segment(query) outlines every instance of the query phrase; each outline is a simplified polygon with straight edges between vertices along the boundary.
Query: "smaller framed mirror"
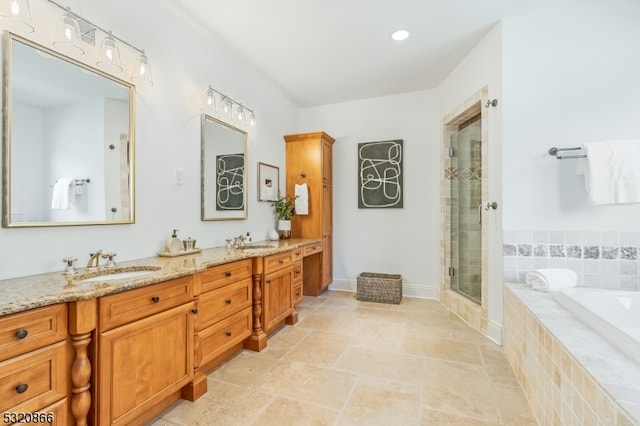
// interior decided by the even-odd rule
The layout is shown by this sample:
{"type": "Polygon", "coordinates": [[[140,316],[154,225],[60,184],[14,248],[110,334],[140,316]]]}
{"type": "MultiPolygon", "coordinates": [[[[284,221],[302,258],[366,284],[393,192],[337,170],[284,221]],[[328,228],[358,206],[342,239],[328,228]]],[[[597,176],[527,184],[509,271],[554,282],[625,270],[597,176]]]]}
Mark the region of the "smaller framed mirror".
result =
{"type": "Polygon", "coordinates": [[[221,121],[204,113],[201,118],[201,217],[202,221],[227,220],[244,220],[248,218],[247,203],[247,193],[248,189],[246,172],[247,168],[246,148],[247,140],[247,132],[221,121]]]}

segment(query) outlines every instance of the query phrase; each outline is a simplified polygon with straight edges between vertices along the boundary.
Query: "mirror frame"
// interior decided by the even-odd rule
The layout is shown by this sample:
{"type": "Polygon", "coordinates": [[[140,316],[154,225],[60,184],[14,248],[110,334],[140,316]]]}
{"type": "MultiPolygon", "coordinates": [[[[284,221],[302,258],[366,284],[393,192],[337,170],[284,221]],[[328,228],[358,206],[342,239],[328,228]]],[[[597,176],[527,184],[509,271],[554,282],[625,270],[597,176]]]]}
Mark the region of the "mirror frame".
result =
{"type": "Polygon", "coordinates": [[[135,223],[135,105],[136,101],[135,94],[135,85],[131,83],[104,72],[32,41],[5,30],[3,34],[3,109],[2,114],[3,126],[2,139],[3,143],[2,152],[3,169],[2,186],[2,228],[30,227],[46,227],[96,225],[129,224],[135,223]],[[130,211],[128,219],[67,222],[14,222],[11,218],[11,192],[12,184],[11,180],[12,116],[12,53],[14,41],[44,52],[52,56],[96,75],[110,80],[121,85],[129,91],[129,145],[128,149],[129,167],[129,196],[130,211]]]}
{"type": "Polygon", "coordinates": [[[244,220],[248,219],[248,190],[247,167],[248,163],[247,154],[247,145],[248,133],[241,129],[207,114],[201,114],[201,177],[201,221],[244,220]],[[237,216],[233,215],[216,217],[207,217],[205,211],[205,156],[206,134],[206,129],[207,121],[213,122],[229,129],[237,132],[242,135],[243,141],[244,170],[243,177],[244,192],[243,196],[244,207],[242,216],[237,216]]]}

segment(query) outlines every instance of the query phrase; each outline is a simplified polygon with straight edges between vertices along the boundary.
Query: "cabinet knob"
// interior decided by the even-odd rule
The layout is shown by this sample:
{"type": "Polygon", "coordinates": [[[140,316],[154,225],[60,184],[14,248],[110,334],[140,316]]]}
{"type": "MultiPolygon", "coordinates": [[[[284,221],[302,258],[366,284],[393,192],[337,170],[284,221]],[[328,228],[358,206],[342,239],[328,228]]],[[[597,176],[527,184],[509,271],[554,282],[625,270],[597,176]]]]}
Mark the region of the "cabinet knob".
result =
{"type": "Polygon", "coordinates": [[[152,302],[154,303],[158,303],[160,301],[160,297],[156,296],[153,296],[151,299],[152,302]]]}
{"type": "Polygon", "coordinates": [[[282,260],[281,258],[279,261],[279,264],[283,264],[284,262],[283,258],[282,260]]]}
{"type": "Polygon", "coordinates": [[[192,314],[194,314],[194,315],[198,313],[198,309],[196,308],[195,308],[191,310],[192,314]]]}
{"type": "Polygon", "coordinates": [[[15,389],[18,394],[21,394],[27,391],[28,387],[28,384],[19,384],[15,389]]]}
{"type": "Polygon", "coordinates": [[[271,280],[266,280],[266,283],[269,284],[271,283],[271,280]]]}
{"type": "Polygon", "coordinates": [[[23,339],[28,336],[28,331],[24,329],[18,329],[20,330],[16,331],[15,335],[17,339],[23,339]]]}
{"type": "Polygon", "coordinates": [[[232,299],[229,299],[225,300],[225,303],[228,305],[230,305],[232,301],[230,300],[232,299]]]}
{"type": "Polygon", "coordinates": [[[232,334],[232,332],[230,331],[228,331],[225,333],[227,337],[230,337],[232,334]]]}
{"type": "Polygon", "coordinates": [[[232,273],[230,271],[226,271],[228,272],[225,272],[225,276],[227,277],[231,277],[232,273]]]}

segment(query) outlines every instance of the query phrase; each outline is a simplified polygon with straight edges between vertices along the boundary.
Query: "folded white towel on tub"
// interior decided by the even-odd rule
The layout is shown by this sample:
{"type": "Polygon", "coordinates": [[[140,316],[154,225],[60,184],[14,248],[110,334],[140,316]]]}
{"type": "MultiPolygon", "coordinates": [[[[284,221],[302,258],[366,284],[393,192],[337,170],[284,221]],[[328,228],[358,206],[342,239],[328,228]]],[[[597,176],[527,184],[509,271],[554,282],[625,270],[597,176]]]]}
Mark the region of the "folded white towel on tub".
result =
{"type": "Polygon", "coordinates": [[[528,272],[527,273],[525,279],[526,284],[535,290],[551,292],[549,291],[556,291],[567,288],[575,287],[577,282],[577,276],[575,272],[569,269],[559,268],[543,268],[528,272]]]}

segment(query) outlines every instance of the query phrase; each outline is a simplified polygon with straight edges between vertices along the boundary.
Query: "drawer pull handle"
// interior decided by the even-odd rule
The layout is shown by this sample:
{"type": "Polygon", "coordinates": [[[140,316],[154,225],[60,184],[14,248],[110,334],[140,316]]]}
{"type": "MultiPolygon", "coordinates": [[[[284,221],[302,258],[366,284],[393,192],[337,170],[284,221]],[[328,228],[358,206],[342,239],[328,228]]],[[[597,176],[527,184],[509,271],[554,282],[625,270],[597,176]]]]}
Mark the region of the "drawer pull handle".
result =
{"type": "Polygon", "coordinates": [[[227,337],[230,337],[232,334],[232,332],[230,331],[228,331],[225,333],[227,337]]]}
{"type": "Polygon", "coordinates": [[[283,264],[284,262],[283,258],[282,260],[281,258],[279,261],[279,264],[283,264]]]}
{"type": "Polygon", "coordinates": [[[228,272],[225,272],[225,276],[227,277],[231,277],[232,273],[230,271],[226,271],[228,272]]]}
{"type": "Polygon", "coordinates": [[[198,313],[198,309],[195,308],[191,310],[192,314],[194,314],[194,315],[198,313]]]}
{"type": "Polygon", "coordinates": [[[269,284],[271,283],[271,280],[267,280],[266,283],[269,284]]]}
{"type": "Polygon", "coordinates": [[[230,305],[232,301],[230,300],[232,299],[229,299],[225,300],[225,303],[228,305],[230,305]]]}
{"type": "Polygon", "coordinates": [[[154,303],[158,303],[160,301],[160,297],[156,296],[153,296],[151,299],[152,302],[154,303]]]}
{"type": "Polygon", "coordinates": [[[19,384],[15,389],[18,394],[21,394],[27,391],[28,387],[28,384],[19,384]]]}
{"type": "Polygon", "coordinates": [[[28,336],[28,331],[24,329],[19,329],[15,334],[16,338],[19,339],[23,339],[28,336]]]}

